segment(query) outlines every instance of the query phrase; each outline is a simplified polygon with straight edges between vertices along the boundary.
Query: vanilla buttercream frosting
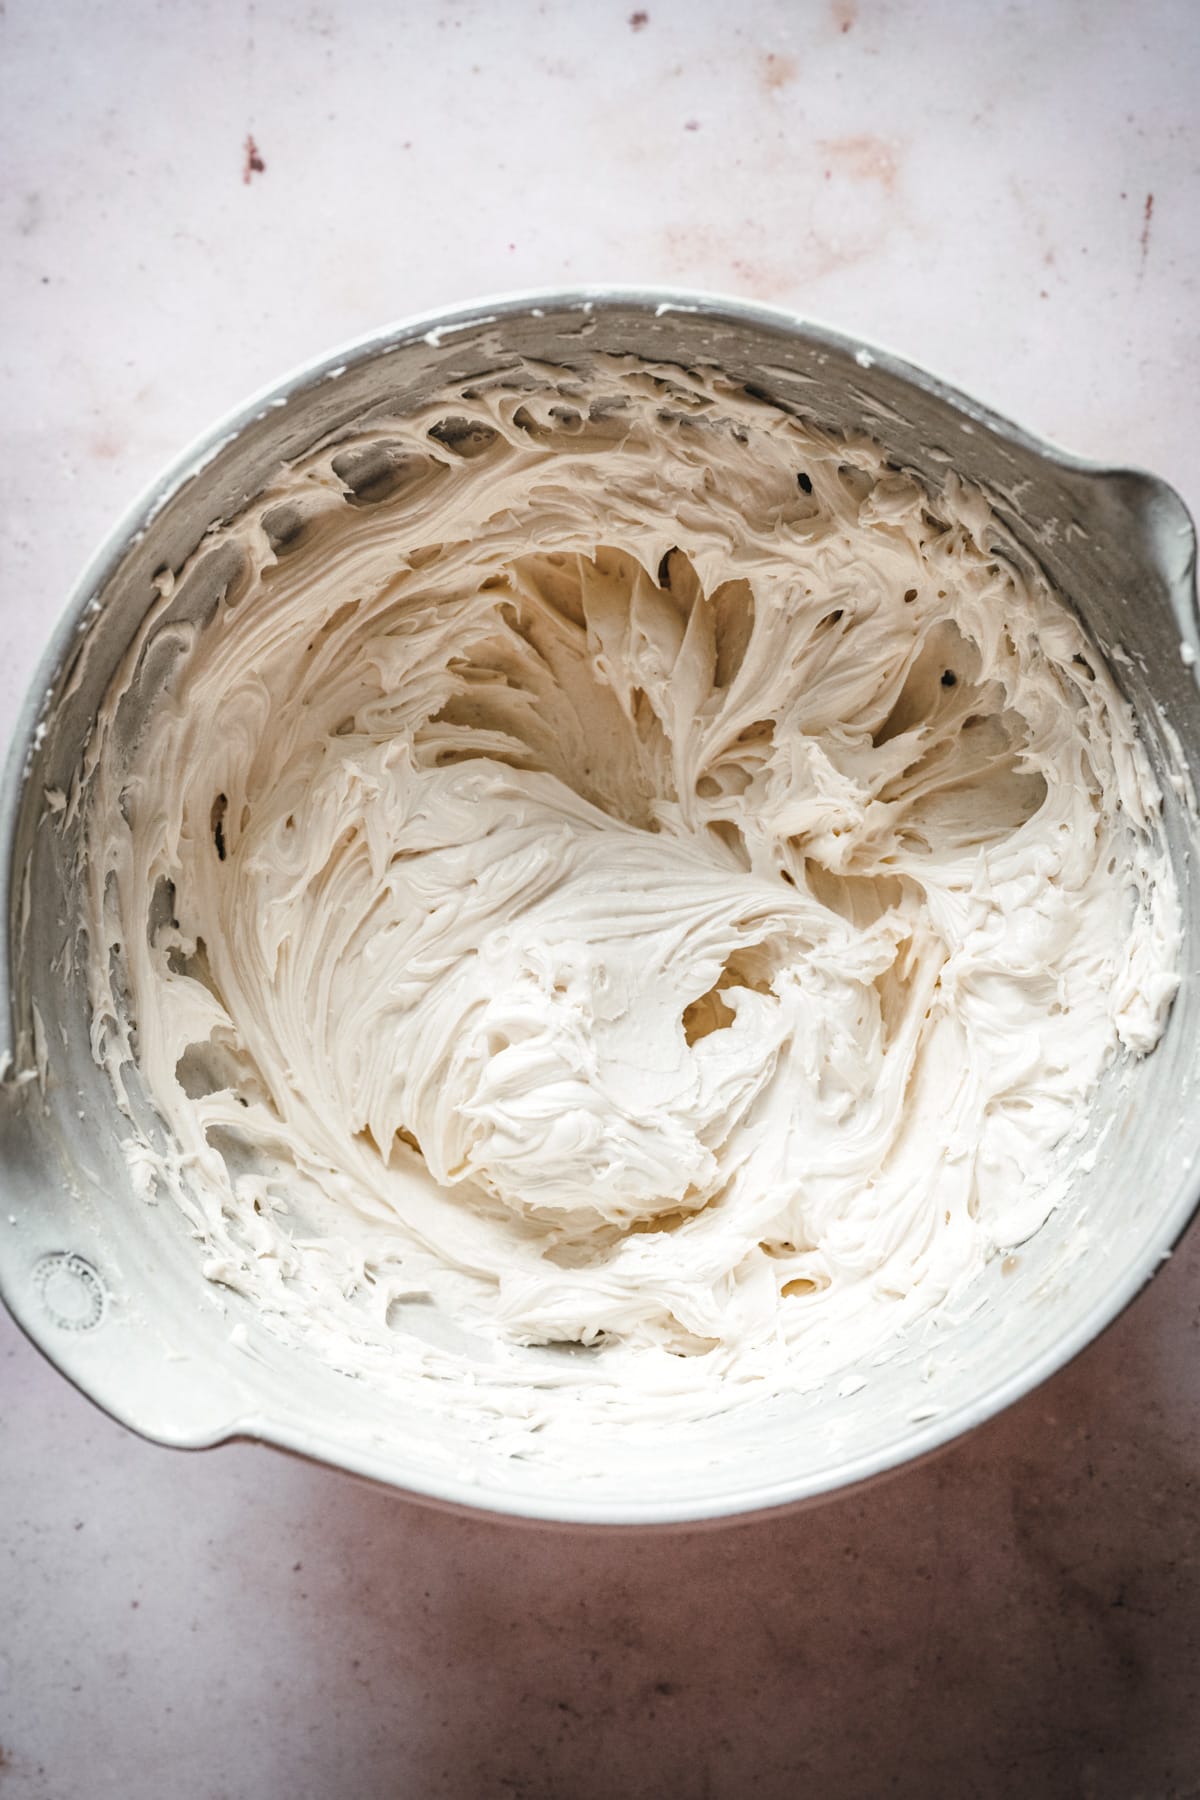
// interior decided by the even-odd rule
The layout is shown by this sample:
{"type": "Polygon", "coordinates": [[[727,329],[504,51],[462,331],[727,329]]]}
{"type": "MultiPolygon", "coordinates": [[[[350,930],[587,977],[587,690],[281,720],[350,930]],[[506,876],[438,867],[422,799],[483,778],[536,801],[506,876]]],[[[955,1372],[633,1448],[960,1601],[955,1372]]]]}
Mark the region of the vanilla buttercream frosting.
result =
{"type": "Polygon", "coordinates": [[[989,1258],[1028,1238],[1070,1194],[1072,1167],[1102,1073],[1155,1047],[1177,982],[1177,898],[1157,834],[1158,795],[1132,719],[1097,648],[984,500],[950,475],[937,493],[890,464],[876,442],[835,438],[713,375],[599,358],[588,380],[544,367],[496,377],[312,451],[171,573],[103,708],[90,752],[87,833],[93,1046],[124,1099],[136,1082],[158,1118],[152,1131],[132,1107],[128,1158],[140,1186],[185,1208],[206,1276],[250,1299],[272,1330],[380,1383],[451,1385],[481,1411],[522,1417],[537,1390],[567,1385],[612,1417],[656,1394],[695,1411],[826,1381],[962,1296],[989,1258]],[[114,723],[132,703],[146,715],[133,738],[114,723]]]}

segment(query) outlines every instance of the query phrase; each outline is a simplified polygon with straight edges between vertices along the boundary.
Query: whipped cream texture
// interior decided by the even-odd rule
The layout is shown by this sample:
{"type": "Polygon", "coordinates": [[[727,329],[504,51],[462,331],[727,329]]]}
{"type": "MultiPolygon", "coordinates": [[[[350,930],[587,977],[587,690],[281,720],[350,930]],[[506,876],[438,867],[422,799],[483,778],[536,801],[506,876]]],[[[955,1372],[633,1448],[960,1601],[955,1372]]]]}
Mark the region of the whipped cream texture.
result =
{"type": "Polygon", "coordinates": [[[1130,717],[1095,646],[976,494],[954,480],[932,495],[868,441],[838,442],[714,376],[601,360],[587,384],[556,369],[495,379],[311,453],[202,546],[147,620],[98,723],[89,800],[93,1045],[123,1094],[135,1069],[164,1130],[133,1129],[128,1156],[143,1188],[174,1194],[204,1245],[204,1271],[340,1366],[411,1384],[434,1374],[517,1416],[537,1389],[570,1384],[618,1414],[653,1393],[695,1410],[825,1381],[964,1293],[989,1257],[1029,1237],[1064,1198],[1096,1084],[1113,1061],[1153,1050],[1177,982],[1177,901],[1156,835],[1157,793],[1130,717]],[[131,751],[119,748],[112,718],[157,657],[173,668],[131,751]],[[216,571],[220,595],[189,617],[180,599],[216,571]]]}

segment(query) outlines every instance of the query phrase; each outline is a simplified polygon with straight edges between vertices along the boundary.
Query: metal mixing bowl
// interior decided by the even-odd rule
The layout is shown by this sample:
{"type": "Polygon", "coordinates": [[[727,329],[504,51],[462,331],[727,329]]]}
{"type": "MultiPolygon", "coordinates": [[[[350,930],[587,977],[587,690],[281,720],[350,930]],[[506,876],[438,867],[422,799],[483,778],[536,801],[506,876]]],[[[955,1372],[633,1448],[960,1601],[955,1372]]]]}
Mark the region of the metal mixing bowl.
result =
{"type": "MultiPolygon", "coordinates": [[[[17,722],[3,788],[3,1041],[13,1071],[0,1100],[0,1290],[18,1321],[61,1371],[117,1419],[153,1440],[193,1448],[244,1436],[287,1447],[439,1500],[543,1519],[634,1524],[719,1517],[811,1499],[932,1451],[1029,1391],[1092,1340],[1136,1294],[1182,1231],[1200,1195],[1198,1065],[1200,902],[1189,853],[1197,838],[1190,783],[1200,780],[1200,702],[1191,661],[1199,651],[1192,524],[1176,493],[1148,474],[1089,465],[1045,445],[908,364],[778,312],[702,296],[608,290],[510,298],[400,324],[306,367],[219,424],[167,471],[111,534],[76,587],[17,722]],[[705,1428],[629,1435],[579,1480],[486,1450],[464,1421],[404,1408],[272,1339],[247,1304],[202,1279],[200,1251],[176,1206],[136,1198],[120,1144],[128,1130],[90,1053],[86,989],[78,967],[77,822],[64,829],[45,792],[70,790],[100,702],[153,597],[155,572],[180,569],[213,523],[229,519],[262,488],[282,460],[452,384],[529,358],[582,371],[597,351],[711,366],[825,428],[873,434],[893,460],[938,487],[950,468],[980,487],[1108,654],[1138,718],[1164,793],[1164,827],[1182,893],[1185,977],[1160,1048],[1101,1088],[1094,1115],[1110,1124],[1092,1173],[1016,1258],[988,1266],[974,1294],[981,1306],[953,1330],[932,1380],[927,1345],[909,1347],[854,1396],[820,1394],[742,1407],[705,1428]]],[[[210,604],[223,581],[219,558],[180,588],[179,607],[210,604]]]]}

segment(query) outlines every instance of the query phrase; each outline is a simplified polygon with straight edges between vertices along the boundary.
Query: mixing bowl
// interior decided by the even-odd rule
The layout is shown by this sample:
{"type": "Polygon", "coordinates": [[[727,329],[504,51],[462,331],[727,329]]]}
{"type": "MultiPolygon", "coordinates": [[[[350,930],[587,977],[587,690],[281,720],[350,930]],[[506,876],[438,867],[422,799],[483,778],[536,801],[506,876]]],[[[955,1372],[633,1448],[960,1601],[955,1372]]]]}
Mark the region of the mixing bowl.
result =
{"type": "MultiPolygon", "coordinates": [[[[1049,447],[899,359],[775,311],[696,295],[602,290],[505,298],[400,324],[302,369],[213,428],[156,482],[106,540],[73,593],[17,722],[3,788],[3,1043],[9,1075],[0,1100],[0,1290],[19,1323],[60,1370],[111,1415],[153,1440],[189,1448],[249,1437],[310,1455],[432,1499],[544,1520],[638,1524],[716,1518],[813,1499],[934,1450],[1028,1392],[1111,1323],[1169,1252],[1200,1196],[1198,1068],[1200,897],[1192,872],[1200,735],[1193,527],[1176,493],[1149,474],[1088,464],[1049,447]],[[1185,974],[1163,1041],[1144,1062],[1112,1070],[1094,1101],[1095,1154],[1081,1156],[1075,1194],[1018,1253],[990,1263],[971,1293],[971,1306],[931,1351],[928,1333],[876,1368],[864,1388],[747,1403],[702,1427],[630,1429],[579,1475],[490,1448],[468,1419],[401,1403],[276,1340],[245,1300],[203,1280],[201,1251],[177,1206],[138,1197],[120,1144],[128,1129],[90,1049],[87,992],[78,962],[78,813],[66,807],[104,693],[156,594],[155,575],[180,569],[210,530],[259,493],[281,462],[458,383],[529,360],[584,373],[597,352],[719,370],[825,430],[870,433],[896,463],[936,488],[951,469],[980,488],[1111,659],[1163,789],[1165,833],[1182,895],[1185,974]]],[[[197,562],[163,619],[211,606],[228,577],[219,548],[197,562]]],[[[132,711],[150,706],[171,668],[167,635],[162,656],[148,655],[132,711]]]]}

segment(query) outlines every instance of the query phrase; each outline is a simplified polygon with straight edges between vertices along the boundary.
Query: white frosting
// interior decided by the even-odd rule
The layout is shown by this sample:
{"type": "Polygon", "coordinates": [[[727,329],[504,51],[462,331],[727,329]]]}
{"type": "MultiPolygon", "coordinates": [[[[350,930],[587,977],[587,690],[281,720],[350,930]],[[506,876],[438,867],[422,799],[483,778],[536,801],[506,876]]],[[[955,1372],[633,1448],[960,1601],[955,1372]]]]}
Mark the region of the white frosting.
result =
{"type": "Polygon", "coordinates": [[[1130,717],[1095,647],[1007,538],[984,501],[953,480],[933,498],[867,442],[837,443],[718,380],[603,362],[586,391],[559,369],[492,383],[308,456],[201,550],[149,619],[100,716],[90,789],[91,942],[119,953],[91,957],[95,1049],[123,1093],[134,1061],[167,1135],[134,1130],[129,1159],[143,1192],[166,1182],[205,1241],[205,1270],[338,1363],[412,1386],[433,1371],[477,1409],[527,1413],[536,1387],[576,1386],[608,1415],[649,1403],[712,1411],[739,1393],[809,1386],[862,1359],[965,1289],[991,1254],[1033,1233],[1062,1196],[1096,1082],[1115,1056],[1152,1050],[1176,985],[1177,901],[1155,834],[1157,796],[1130,717]],[[156,654],[176,670],[130,757],[113,722],[156,654]],[[215,556],[230,585],[206,624],[171,622],[215,556]],[[427,1342],[428,1301],[470,1335],[472,1353],[427,1342]],[[529,1352],[552,1342],[599,1346],[586,1358],[529,1352]]]}

